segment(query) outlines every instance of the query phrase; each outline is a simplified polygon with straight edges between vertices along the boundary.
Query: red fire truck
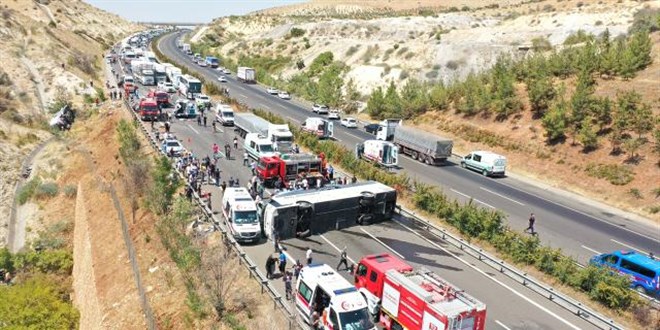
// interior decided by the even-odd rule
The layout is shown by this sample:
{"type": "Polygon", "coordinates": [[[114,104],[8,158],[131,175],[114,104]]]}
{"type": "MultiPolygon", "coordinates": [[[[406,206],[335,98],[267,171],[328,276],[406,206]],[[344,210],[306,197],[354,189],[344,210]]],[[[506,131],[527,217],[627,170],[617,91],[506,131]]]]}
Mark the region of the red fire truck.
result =
{"type": "Polygon", "coordinates": [[[148,98],[152,98],[156,100],[157,104],[161,105],[161,104],[165,106],[169,104],[169,95],[166,91],[154,90],[150,90],[148,94],[147,95],[148,98]]]}
{"type": "MultiPolygon", "coordinates": [[[[323,175],[325,161],[323,157],[310,154],[285,154],[278,156],[265,156],[260,158],[256,170],[258,178],[264,182],[268,186],[272,186],[278,179],[282,179],[283,187],[287,187],[301,175],[305,174],[309,180],[323,175]]],[[[309,184],[314,185],[311,181],[309,184]]]]}
{"type": "Polygon", "coordinates": [[[485,330],[486,310],[486,305],[467,294],[455,286],[449,283],[433,272],[423,269],[415,270],[401,260],[389,254],[367,255],[360,261],[355,269],[355,285],[366,297],[372,313],[377,317],[386,330],[404,329],[413,330],[450,330],[454,329],[469,330],[485,330]]]}
{"type": "Polygon", "coordinates": [[[158,105],[155,99],[151,98],[142,98],[139,103],[138,110],[140,116],[142,120],[158,120],[159,114],[159,110],[158,105]]]}

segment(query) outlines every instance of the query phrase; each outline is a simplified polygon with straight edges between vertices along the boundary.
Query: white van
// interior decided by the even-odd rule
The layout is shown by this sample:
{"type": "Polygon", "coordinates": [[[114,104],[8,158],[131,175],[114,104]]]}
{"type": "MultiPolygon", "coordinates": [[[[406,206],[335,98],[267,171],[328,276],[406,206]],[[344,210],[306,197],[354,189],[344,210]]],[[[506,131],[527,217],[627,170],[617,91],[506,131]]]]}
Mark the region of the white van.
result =
{"type": "Polygon", "coordinates": [[[222,204],[222,211],[230,231],[236,241],[241,242],[256,242],[260,240],[261,236],[261,228],[257,213],[256,203],[245,187],[235,188],[237,187],[227,187],[223,193],[222,204]]]}
{"type": "Polygon", "coordinates": [[[233,109],[230,105],[224,104],[218,104],[216,107],[216,121],[223,125],[224,126],[234,126],[234,114],[233,109]]]}
{"type": "Polygon", "coordinates": [[[480,172],[485,176],[505,176],[506,164],[506,159],[504,156],[487,151],[475,151],[461,159],[461,167],[471,169],[480,172]]]}

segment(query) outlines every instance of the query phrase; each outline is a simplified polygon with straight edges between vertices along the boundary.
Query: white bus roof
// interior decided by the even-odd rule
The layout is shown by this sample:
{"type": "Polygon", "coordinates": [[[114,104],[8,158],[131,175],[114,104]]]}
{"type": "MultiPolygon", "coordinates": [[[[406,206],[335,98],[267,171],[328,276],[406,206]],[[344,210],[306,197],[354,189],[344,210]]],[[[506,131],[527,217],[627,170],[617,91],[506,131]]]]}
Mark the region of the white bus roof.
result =
{"type": "Polygon", "coordinates": [[[358,197],[364,192],[369,192],[374,194],[379,193],[394,191],[394,189],[379,182],[371,181],[368,182],[360,183],[344,186],[330,186],[326,189],[296,191],[280,193],[271,198],[271,203],[275,203],[281,206],[294,204],[301,200],[311,203],[341,199],[353,197],[358,197]]]}
{"type": "Polygon", "coordinates": [[[186,80],[190,83],[191,82],[197,82],[201,83],[201,81],[194,77],[190,75],[186,74],[187,75],[183,75],[179,78],[182,78],[186,80]]]}

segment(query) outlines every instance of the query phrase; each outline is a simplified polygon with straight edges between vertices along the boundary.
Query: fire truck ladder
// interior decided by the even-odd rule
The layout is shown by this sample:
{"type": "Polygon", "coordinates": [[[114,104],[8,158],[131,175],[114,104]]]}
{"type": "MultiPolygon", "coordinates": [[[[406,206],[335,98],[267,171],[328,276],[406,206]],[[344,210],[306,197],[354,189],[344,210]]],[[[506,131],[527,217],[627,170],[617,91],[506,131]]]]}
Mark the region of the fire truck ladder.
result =
{"type": "Polygon", "coordinates": [[[434,297],[434,301],[441,301],[435,299],[436,295],[444,300],[449,300],[457,298],[477,310],[485,309],[485,304],[482,303],[454,285],[448,282],[436,274],[425,268],[421,268],[419,272],[422,277],[428,282],[428,286],[433,289],[434,297]],[[433,286],[438,289],[434,290],[433,286]]]}

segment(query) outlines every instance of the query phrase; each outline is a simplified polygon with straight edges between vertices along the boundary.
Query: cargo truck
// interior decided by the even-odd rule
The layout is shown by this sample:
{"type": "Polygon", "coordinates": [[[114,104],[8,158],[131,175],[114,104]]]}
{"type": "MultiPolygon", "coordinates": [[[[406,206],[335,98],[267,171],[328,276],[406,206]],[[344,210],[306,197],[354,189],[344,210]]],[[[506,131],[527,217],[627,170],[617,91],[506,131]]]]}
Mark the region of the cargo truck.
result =
{"type": "Polygon", "coordinates": [[[412,330],[457,330],[484,330],[486,319],[486,305],[445,280],[438,275],[423,268],[415,270],[403,261],[389,254],[368,255],[360,260],[354,271],[355,285],[366,299],[370,312],[381,324],[385,330],[407,329],[412,330]]]}
{"type": "Polygon", "coordinates": [[[256,81],[256,73],[254,69],[253,68],[245,67],[238,67],[237,72],[237,77],[239,81],[246,83],[255,83],[256,81]]]}
{"type": "Polygon", "coordinates": [[[392,120],[386,120],[380,123],[377,133],[377,139],[391,141],[399,148],[399,152],[407,155],[414,159],[429,165],[439,165],[452,155],[453,142],[451,139],[437,136],[414,128],[402,126],[400,121],[396,122],[392,120]]]}
{"type": "Polygon", "coordinates": [[[182,45],[182,51],[188,55],[192,55],[192,52],[190,44],[185,43],[183,44],[182,45]]]}
{"type": "Polygon", "coordinates": [[[296,284],[297,292],[295,300],[296,309],[301,317],[307,324],[312,325],[312,318],[314,313],[322,315],[318,329],[331,330],[376,330],[377,328],[371,320],[365,299],[355,287],[327,264],[313,264],[302,268],[296,284]]]}
{"type": "Polygon", "coordinates": [[[178,76],[182,76],[182,72],[180,68],[173,66],[171,67],[166,67],[166,74],[169,80],[174,86],[178,88],[178,76]]]}
{"type": "Polygon", "coordinates": [[[270,140],[277,150],[284,153],[290,152],[293,140],[293,135],[286,124],[280,125],[273,124],[262,118],[251,113],[234,113],[234,120],[235,130],[238,132],[240,136],[245,138],[248,133],[257,133],[270,140]]]}
{"type": "Polygon", "coordinates": [[[272,240],[275,234],[281,240],[297,237],[306,237],[312,234],[322,233],[331,230],[337,230],[359,225],[384,221],[391,219],[395,211],[397,196],[396,190],[379,182],[370,181],[348,185],[331,185],[318,189],[285,192],[279,193],[269,199],[258,202],[258,206],[263,234],[272,240]]]}
{"type": "Polygon", "coordinates": [[[205,60],[207,65],[212,68],[217,68],[219,65],[219,59],[213,56],[206,56],[205,60]]]}
{"type": "Polygon", "coordinates": [[[143,98],[139,101],[138,110],[140,118],[144,121],[148,120],[157,121],[160,114],[160,111],[156,100],[152,98],[143,98]]]}
{"type": "Polygon", "coordinates": [[[166,68],[167,67],[163,65],[158,63],[154,63],[153,66],[155,84],[157,85],[158,84],[167,81],[166,68]]]}
{"type": "Polygon", "coordinates": [[[377,165],[390,168],[398,166],[398,148],[394,143],[386,141],[376,140],[367,140],[362,143],[358,143],[356,146],[356,156],[361,159],[376,163],[377,165]]]}

